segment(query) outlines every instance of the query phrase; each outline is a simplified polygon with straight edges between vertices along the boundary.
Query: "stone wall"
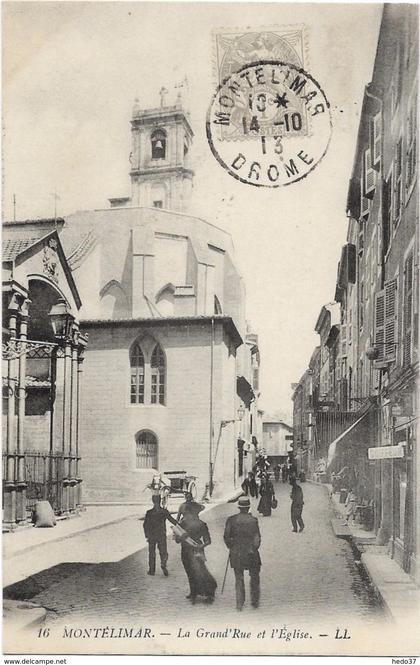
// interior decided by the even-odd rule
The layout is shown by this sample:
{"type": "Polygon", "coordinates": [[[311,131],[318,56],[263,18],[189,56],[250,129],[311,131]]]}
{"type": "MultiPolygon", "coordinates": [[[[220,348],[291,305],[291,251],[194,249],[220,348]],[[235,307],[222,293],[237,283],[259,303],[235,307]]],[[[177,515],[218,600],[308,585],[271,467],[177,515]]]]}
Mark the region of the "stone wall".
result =
{"type": "MultiPolygon", "coordinates": [[[[158,471],[183,470],[198,477],[198,497],[202,496],[209,474],[211,327],[211,322],[171,325],[163,321],[155,326],[142,329],[138,326],[89,327],[89,345],[84,364],[83,394],[90,397],[82,403],[81,426],[81,447],[84,502],[150,502],[150,493],[143,490],[152,477],[153,470],[136,469],[136,433],[144,429],[152,431],[158,439],[158,471]],[[139,405],[130,403],[130,380],[129,349],[133,342],[146,334],[152,336],[161,346],[166,356],[166,405],[139,405]]],[[[228,347],[224,338],[222,325],[219,321],[215,324],[213,360],[213,425],[216,439],[221,420],[234,418],[235,355],[228,347]]],[[[223,431],[218,454],[223,463],[218,469],[218,486],[225,487],[233,486],[233,468],[235,433],[232,427],[223,431]]]]}

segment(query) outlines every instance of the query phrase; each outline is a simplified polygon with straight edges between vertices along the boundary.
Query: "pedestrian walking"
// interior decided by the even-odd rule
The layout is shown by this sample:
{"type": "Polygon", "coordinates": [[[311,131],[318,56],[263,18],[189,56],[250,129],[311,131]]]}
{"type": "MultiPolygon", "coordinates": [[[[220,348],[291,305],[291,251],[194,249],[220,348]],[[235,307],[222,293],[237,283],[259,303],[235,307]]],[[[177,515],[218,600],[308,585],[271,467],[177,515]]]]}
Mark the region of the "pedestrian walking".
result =
{"type": "Polygon", "coordinates": [[[291,480],[292,490],[290,496],[292,501],[291,506],[291,519],[293,528],[293,532],[298,532],[297,528],[299,524],[299,531],[302,532],[304,528],[304,523],[302,517],[302,513],[304,502],[303,497],[303,493],[302,489],[297,482],[296,477],[292,476],[291,480]]]}
{"type": "Polygon", "coordinates": [[[288,468],[286,463],[285,462],[282,466],[282,482],[285,483],[287,482],[288,478],[288,468]]]}
{"type": "Polygon", "coordinates": [[[259,454],[256,461],[256,466],[262,473],[267,472],[270,466],[267,455],[263,454],[259,454]]]}
{"type": "Polygon", "coordinates": [[[248,497],[240,497],[238,501],[239,514],[231,516],[227,519],[224,532],[224,541],[229,550],[229,562],[235,573],[236,607],[238,611],[242,610],[245,600],[244,570],[248,570],[250,577],[250,585],[251,603],[254,608],[258,608],[260,597],[260,577],[261,559],[258,551],[261,543],[261,537],[257,518],[249,513],[250,501],[248,497]]]}
{"type": "Polygon", "coordinates": [[[181,533],[176,539],[181,542],[181,559],[189,581],[190,593],[186,596],[194,605],[198,596],[204,596],[207,603],[213,603],[217,586],[217,582],[208,570],[205,563],[206,559],[203,549],[211,544],[211,537],[206,523],[199,519],[198,514],[193,511],[187,511],[184,516],[178,528],[181,533]]]}
{"type": "Polygon", "coordinates": [[[296,459],[292,456],[289,457],[288,470],[288,477],[289,479],[296,478],[297,476],[297,464],[296,459]]]}
{"type": "Polygon", "coordinates": [[[274,486],[268,476],[269,475],[263,475],[260,488],[260,499],[257,510],[264,516],[271,516],[272,505],[275,498],[274,486]]]}
{"type": "Polygon", "coordinates": [[[241,486],[245,496],[257,497],[258,493],[257,485],[256,484],[254,474],[251,472],[249,472],[246,477],[241,486]]]}
{"type": "Polygon", "coordinates": [[[277,463],[273,468],[274,476],[275,481],[278,482],[280,478],[280,467],[277,463]]]}
{"type": "Polygon", "coordinates": [[[348,494],[345,502],[346,514],[346,523],[348,524],[354,517],[356,509],[357,501],[357,497],[352,487],[348,494]]]}
{"type": "Polygon", "coordinates": [[[179,523],[187,512],[192,512],[195,514],[197,514],[203,510],[204,510],[204,506],[194,501],[192,493],[186,491],[184,495],[185,497],[185,501],[179,507],[177,515],[177,520],[179,523]]]}
{"type": "Polygon", "coordinates": [[[253,474],[252,472],[251,476],[249,489],[251,497],[256,498],[258,497],[258,488],[255,476],[254,472],[253,474]]]}
{"type": "Polygon", "coordinates": [[[145,536],[148,542],[149,554],[149,566],[148,575],[155,575],[156,561],[156,547],[158,548],[161,562],[161,568],[164,575],[168,577],[167,562],[168,558],[166,528],[166,520],[168,520],[173,524],[177,524],[176,520],[172,517],[167,509],[160,506],[160,495],[152,495],[153,507],[147,511],[145,517],[143,525],[145,536]]]}

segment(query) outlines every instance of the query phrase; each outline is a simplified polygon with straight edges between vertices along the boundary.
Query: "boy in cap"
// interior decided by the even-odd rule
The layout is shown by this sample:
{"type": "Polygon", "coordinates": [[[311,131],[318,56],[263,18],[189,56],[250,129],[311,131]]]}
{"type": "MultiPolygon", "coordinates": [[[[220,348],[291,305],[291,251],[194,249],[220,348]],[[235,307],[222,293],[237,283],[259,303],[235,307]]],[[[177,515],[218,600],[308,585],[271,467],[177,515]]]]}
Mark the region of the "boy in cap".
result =
{"type": "Polygon", "coordinates": [[[248,497],[240,497],[238,501],[239,514],[231,516],[227,519],[224,534],[224,541],[230,552],[230,564],[235,573],[236,603],[237,610],[241,612],[245,599],[244,570],[248,570],[250,577],[251,605],[255,608],[259,607],[260,588],[260,580],[259,576],[261,564],[261,559],[258,550],[262,542],[257,519],[249,513],[250,501],[248,497]]]}

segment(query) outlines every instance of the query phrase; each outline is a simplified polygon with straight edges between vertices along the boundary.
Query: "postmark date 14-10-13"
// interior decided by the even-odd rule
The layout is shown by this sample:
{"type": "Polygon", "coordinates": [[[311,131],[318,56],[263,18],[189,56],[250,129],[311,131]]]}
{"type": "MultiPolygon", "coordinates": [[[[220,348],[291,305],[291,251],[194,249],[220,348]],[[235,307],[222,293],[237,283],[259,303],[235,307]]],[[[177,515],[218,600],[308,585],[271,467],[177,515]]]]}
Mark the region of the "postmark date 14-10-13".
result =
{"type": "Polygon", "coordinates": [[[302,69],[291,64],[277,61],[263,61],[247,65],[229,76],[219,87],[214,96],[207,115],[207,136],[211,150],[218,161],[232,176],[244,183],[258,186],[277,187],[297,182],[308,175],[320,162],[326,153],[330,142],[332,125],[329,104],[324,92],[314,78],[302,69]]]}

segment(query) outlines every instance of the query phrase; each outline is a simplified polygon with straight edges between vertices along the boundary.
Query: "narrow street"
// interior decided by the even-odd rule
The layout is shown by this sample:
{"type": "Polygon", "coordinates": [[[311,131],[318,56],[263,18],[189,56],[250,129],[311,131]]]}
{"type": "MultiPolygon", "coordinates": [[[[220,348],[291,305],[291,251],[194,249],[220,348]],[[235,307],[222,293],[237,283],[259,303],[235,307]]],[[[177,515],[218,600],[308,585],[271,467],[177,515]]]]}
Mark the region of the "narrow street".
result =
{"type": "MultiPolygon", "coordinates": [[[[308,483],[302,485],[305,499],[304,513],[305,529],[303,533],[292,533],[290,521],[290,485],[275,483],[278,507],[270,517],[259,517],[262,538],[261,605],[258,612],[249,606],[248,598],[241,617],[262,620],[296,621],[303,622],[315,619],[336,621],[352,618],[366,623],[383,617],[367,583],[363,581],[349,544],[334,537],[330,524],[331,509],[325,488],[308,483]]],[[[169,577],[165,579],[158,566],[155,578],[147,575],[147,552],[145,548],[116,563],[90,564],[62,564],[38,576],[44,587],[42,592],[32,596],[31,600],[51,610],[48,625],[95,625],[108,623],[125,625],[142,622],[175,622],[197,619],[215,620],[236,617],[233,571],[229,568],[225,590],[221,596],[221,590],[227,554],[222,537],[226,517],[238,511],[235,503],[215,507],[203,516],[209,527],[213,543],[207,550],[208,566],[219,583],[214,605],[198,603],[193,607],[185,597],[188,592],[187,579],[181,563],[179,546],[168,535],[169,555],[169,577]]],[[[142,523],[134,518],[101,530],[104,550],[116,538],[133,537],[137,529],[142,530],[142,523]]],[[[252,500],[252,512],[256,514],[256,500],[252,500]]]]}

